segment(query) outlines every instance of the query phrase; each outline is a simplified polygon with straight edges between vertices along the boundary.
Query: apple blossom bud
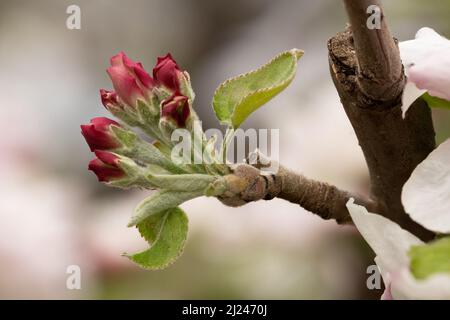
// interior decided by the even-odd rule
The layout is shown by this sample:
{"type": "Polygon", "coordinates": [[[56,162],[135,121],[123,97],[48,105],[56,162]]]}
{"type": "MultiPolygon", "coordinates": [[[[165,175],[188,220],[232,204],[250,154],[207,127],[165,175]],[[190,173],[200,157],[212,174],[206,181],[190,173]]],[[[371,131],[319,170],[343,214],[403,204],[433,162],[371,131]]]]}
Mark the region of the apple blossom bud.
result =
{"type": "Polygon", "coordinates": [[[180,89],[180,78],[183,76],[183,72],[172,57],[169,52],[166,56],[157,58],[157,63],[153,70],[153,77],[157,82],[162,84],[169,89],[174,92],[179,91],[180,89]]]}
{"type": "Polygon", "coordinates": [[[114,154],[107,151],[98,150],[94,153],[98,157],[90,161],[88,169],[94,172],[100,182],[111,182],[111,181],[123,178],[125,176],[125,172],[120,168],[119,163],[119,157],[114,154]]]}
{"type": "Polygon", "coordinates": [[[86,140],[91,150],[91,151],[100,150],[109,150],[114,149],[121,146],[119,142],[111,130],[112,125],[120,127],[120,126],[116,121],[103,117],[98,117],[91,120],[89,124],[85,125],[81,125],[82,134],[86,140]]]}
{"type": "Polygon", "coordinates": [[[187,97],[176,92],[175,94],[162,102],[161,111],[161,119],[168,120],[174,122],[177,128],[185,128],[188,119],[190,115],[190,109],[188,99],[187,97]]]}
{"type": "Polygon", "coordinates": [[[103,89],[100,89],[100,94],[102,103],[106,109],[109,109],[110,106],[120,106],[120,102],[119,102],[117,93],[116,92],[103,89]]]}
{"type": "Polygon", "coordinates": [[[115,90],[120,98],[127,104],[132,107],[136,107],[137,99],[145,100],[150,96],[152,88],[154,87],[155,83],[154,79],[144,70],[143,65],[139,62],[135,62],[129,58],[122,52],[121,52],[111,58],[111,67],[108,68],[107,71],[112,81],[115,90]]]}

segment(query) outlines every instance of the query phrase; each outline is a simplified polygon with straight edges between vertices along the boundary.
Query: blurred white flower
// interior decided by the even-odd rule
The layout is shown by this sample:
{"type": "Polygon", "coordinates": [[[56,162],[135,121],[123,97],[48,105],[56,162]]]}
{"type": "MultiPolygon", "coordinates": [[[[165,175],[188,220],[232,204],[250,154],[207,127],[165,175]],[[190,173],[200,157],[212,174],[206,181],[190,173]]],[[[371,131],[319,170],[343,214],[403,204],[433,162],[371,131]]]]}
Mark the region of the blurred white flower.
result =
{"type": "Polygon", "coordinates": [[[440,233],[450,233],[450,138],[436,149],[421,163],[416,167],[408,181],[404,185],[402,193],[402,202],[406,212],[410,215],[411,218],[428,229],[440,233]]]}
{"type": "Polygon", "coordinates": [[[419,30],[416,35],[414,40],[403,41],[399,43],[400,54],[409,83],[414,84],[406,87],[403,96],[403,113],[404,115],[412,102],[426,91],[433,96],[448,100],[450,100],[450,40],[446,39],[430,28],[424,27],[419,30]]]}
{"type": "MultiPolygon", "coordinates": [[[[352,198],[346,204],[355,225],[376,254],[375,261],[380,270],[387,289],[382,298],[407,299],[450,299],[450,275],[442,273],[433,274],[422,280],[416,280],[410,270],[410,261],[408,253],[412,246],[424,244],[421,240],[398,225],[381,215],[370,213],[363,207],[356,204],[352,198]]],[[[402,201],[406,212],[418,223],[432,231],[445,233],[450,231],[450,164],[448,160],[450,156],[450,139],[443,143],[420,164],[416,167],[409,180],[405,183],[402,194],[402,201]]]]}
{"type": "Polygon", "coordinates": [[[386,290],[381,299],[450,299],[450,275],[436,273],[423,280],[419,280],[415,279],[410,270],[410,264],[408,252],[412,246],[420,245],[424,243],[412,234],[407,231],[402,229],[399,225],[380,215],[376,214],[370,213],[362,206],[355,204],[353,199],[350,199],[347,204],[348,209],[356,226],[364,238],[377,255],[375,261],[379,269],[385,284],[386,290]]]}

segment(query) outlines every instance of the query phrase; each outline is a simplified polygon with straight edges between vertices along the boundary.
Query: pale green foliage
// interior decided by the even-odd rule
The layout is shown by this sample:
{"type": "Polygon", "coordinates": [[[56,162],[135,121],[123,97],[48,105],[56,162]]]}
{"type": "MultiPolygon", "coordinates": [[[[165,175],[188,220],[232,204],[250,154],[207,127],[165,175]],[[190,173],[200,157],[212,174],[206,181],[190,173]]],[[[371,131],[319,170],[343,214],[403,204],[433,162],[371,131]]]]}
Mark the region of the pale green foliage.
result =
{"type": "Polygon", "coordinates": [[[409,256],[411,260],[410,266],[412,274],[418,279],[424,279],[436,273],[446,273],[450,274],[450,237],[446,237],[427,244],[414,246],[409,250],[409,256]]]}
{"type": "Polygon", "coordinates": [[[175,261],[181,254],[183,250],[187,236],[188,226],[188,219],[184,211],[177,207],[175,207],[150,216],[138,224],[137,227],[142,237],[150,244],[150,248],[144,251],[134,254],[125,254],[128,258],[142,267],[148,269],[161,269],[166,267],[175,261]]]}
{"type": "Polygon", "coordinates": [[[165,189],[175,191],[199,191],[203,192],[216,178],[210,175],[202,174],[179,174],[177,175],[149,175],[146,177],[148,182],[154,187],[160,189],[165,189]]]}
{"type": "Polygon", "coordinates": [[[135,210],[135,213],[131,219],[128,225],[130,227],[138,224],[143,221],[150,216],[161,212],[168,209],[176,207],[184,202],[189,200],[204,195],[204,190],[190,191],[179,191],[161,190],[153,193],[139,204],[135,210]]]}
{"type": "Polygon", "coordinates": [[[256,70],[236,77],[228,80],[221,84],[216,91],[213,98],[213,107],[217,117],[221,123],[226,124],[234,128],[239,127],[247,118],[250,114],[266,103],[288,86],[294,78],[297,66],[297,60],[303,55],[303,51],[297,49],[293,49],[282,53],[269,62],[265,65],[256,70]]]}
{"type": "Polygon", "coordinates": [[[439,108],[450,109],[450,101],[433,96],[432,96],[427,92],[421,96],[427,103],[430,108],[439,108]]]}

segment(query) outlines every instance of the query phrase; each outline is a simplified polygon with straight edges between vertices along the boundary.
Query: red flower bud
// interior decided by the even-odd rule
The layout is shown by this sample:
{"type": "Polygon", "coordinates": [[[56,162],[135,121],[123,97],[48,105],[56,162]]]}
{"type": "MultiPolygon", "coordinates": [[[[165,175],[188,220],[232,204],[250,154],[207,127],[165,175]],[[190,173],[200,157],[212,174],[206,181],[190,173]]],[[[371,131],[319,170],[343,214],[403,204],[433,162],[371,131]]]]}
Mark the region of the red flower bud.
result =
{"type": "Polygon", "coordinates": [[[119,166],[119,158],[115,155],[109,152],[105,151],[98,150],[94,153],[98,157],[90,161],[88,169],[94,172],[100,182],[109,182],[115,179],[119,179],[123,177],[125,173],[119,166]]]}
{"type": "Polygon", "coordinates": [[[120,144],[113,135],[110,129],[110,125],[120,126],[116,121],[103,117],[98,117],[91,120],[90,124],[85,125],[81,125],[82,134],[85,138],[92,152],[93,151],[98,149],[101,150],[107,150],[116,148],[120,146],[120,144]]]}
{"type": "Polygon", "coordinates": [[[108,68],[107,71],[112,81],[115,90],[121,99],[130,106],[135,107],[137,98],[145,99],[148,95],[148,91],[154,87],[154,80],[144,69],[141,63],[135,62],[129,58],[122,52],[121,52],[111,58],[111,67],[108,68]]]}
{"type": "Polygon", "coordinates": [[[119,104],[118,97],[117,93],[113,91],[109,91],[104,89],[100,89],[100,94],[102,103],[108,110],[108,105],[117,105],[119,104]]]}
{"type": "Polygon", "coordinates": [[[172,57],[169,52],[166,56],[157,58],[157,63],[153,70],[153,76],[156,81],[162,84],[171,90],[175,92],[180,90],[180,83],[179,78],[182,74],[182,71],[172,57]]]}
{"type": "Polygon", "coordinates": [[[163,101],[162,105],[161,114],[161,118],[167,118],[172,119],[176,121],[177,126],[182,128],[186,127],[186,122],[190,114],[190,109],[188,99],[187,97],[176,92],[174,95],[163,101]]]}

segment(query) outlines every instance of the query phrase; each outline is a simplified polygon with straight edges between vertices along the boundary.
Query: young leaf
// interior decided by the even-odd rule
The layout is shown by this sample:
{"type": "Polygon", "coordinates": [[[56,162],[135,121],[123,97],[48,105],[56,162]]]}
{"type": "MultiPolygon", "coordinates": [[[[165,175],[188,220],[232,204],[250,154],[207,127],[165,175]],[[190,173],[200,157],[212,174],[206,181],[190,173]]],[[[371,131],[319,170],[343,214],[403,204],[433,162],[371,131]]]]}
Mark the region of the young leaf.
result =
{"type": "Polygon", "coordinates": [[[450,237],[446,237],[427,244],[412,247],[409,252],[409,254],[411,261],[411,271],[417,279],[423,279],[436,273],[445,273],[450,274],[450,237]]]}
{"type": "Polygon", "coordinates": [[[427,103],[430,108],[439,108],[450,109],[450,101],[433,96],[432,96],[427,92],[421,96],[427,103]]]}
{"type": "Polygon", "coordinates": [[[248,116],[283,90],[290,84],[295,75],[298,59],[303,55],[303,51],[298,49],[293,49],[282,53],[277,56],[268,63],[256,70],[236,77],[228,80],[221,84],[217,89],[213,98],[213,107],[219,121],[224,124],[237,128],[245,121],[248,116]]]}
{"type": "Polygon", "coordinates": [[[188,226],[188,219],[184,211],[177,207],[169,209],[149,217],[137,225],[139,231],[142,237],[151,245],[150,248],[139,253],[129,255],[125,254],[128,258],[143,268],[153,270],[165,268],[176,260],[182,254],[187,236],[188,226]]]}
{"type": "Polygon", "coordinates": [[[203,190],[189,191],[175,191],[161,190],[153,193],[139,204],[135,210],[135,214],[131,219],[128,225],[130,227],[136,225],[152,215],[156,214],[169,209],[176,207],[184,202],[197,197],[202,196],[204,192],[203,190]]]}

